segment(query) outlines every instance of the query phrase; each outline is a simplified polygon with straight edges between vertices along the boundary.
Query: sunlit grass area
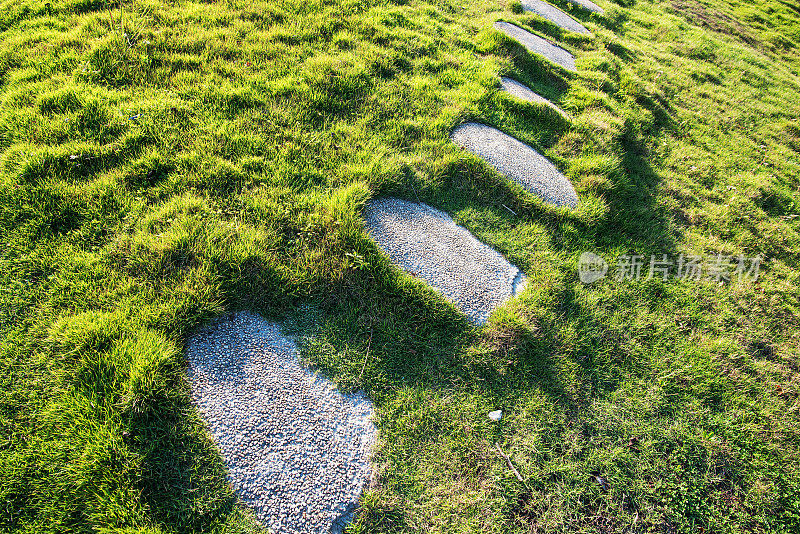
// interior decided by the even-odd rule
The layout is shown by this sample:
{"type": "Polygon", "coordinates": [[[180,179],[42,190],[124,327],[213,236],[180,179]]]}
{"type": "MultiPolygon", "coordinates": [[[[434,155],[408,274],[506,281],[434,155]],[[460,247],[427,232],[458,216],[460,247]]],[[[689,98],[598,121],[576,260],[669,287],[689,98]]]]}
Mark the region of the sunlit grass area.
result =
{"type": "Polygon", "coordinates": [[[366,493],[351,532],[797,532],[800,528],[800,291],[800,9],[790,0],[600,0],[606,15],[591,14],[564,0],[552,0],[590,30],[592,37],[567,32],[511,2],[293,0],[200,2],[13,0],[0,3],[0,529],[15,532],[223,533],[263,531],[227,486],[224,465],[189,399],[182,346],[194,330],[219,315],[249,309],[282,323],[301,340],[303,357],[346,391],[363,389],[375,403],[380,441],[375,453],[376,480],[366,493]],[[369,199],[389,195],[430,204],[448,214],[527,273],[525,291],[477,328],[424,283],[392,266],[363,230],[362,210],[369,199]],[[529,144],[548,157],[574,184],[582,204],[574,211],[545,205],[448,141],[451,129],[467,119],[487,123],[529,144]],[[762,256],[758,280],[614,279],[618,256],[762,256]],[[509,21],[561,45],[576,56],[577,75],[562,70],[491,29],[495,20],[509,21]],[[545,105],[529,105],[499,91],[500,76],[511,76],[567,110],[569,121],[545,105]],[[578,257],[589,250],[610,262],[609,276],[589,286],[578,281],[578,257]],[[486,415],[502,408],[499,423],[486,415]]]}

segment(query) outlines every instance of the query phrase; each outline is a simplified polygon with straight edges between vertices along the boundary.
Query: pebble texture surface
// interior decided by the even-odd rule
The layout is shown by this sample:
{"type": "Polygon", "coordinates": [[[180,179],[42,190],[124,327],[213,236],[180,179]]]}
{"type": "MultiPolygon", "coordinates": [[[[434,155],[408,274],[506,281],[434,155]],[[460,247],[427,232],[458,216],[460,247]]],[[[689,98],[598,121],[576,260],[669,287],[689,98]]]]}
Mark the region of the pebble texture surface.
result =
{"type": "Polygon", "coordinates": [[[391,198],[386,198],[372,201],[365,212],[366,230],[393,262],[405,270],[422,279],[452,302],[473,321],[480,324],[486,321],[493,310],[520,291],[524,286],[526,278],[518,268],[512,265],[498,252],[477,240],[468,230],[459,226],[446,214],[427,205],[391,198]]]}
{"type": "Polygon", "coordinates": [[[604,14],[604,9],[589,0],[569,0],[573,3],[580,6],[589,11],[599,14],[604,14]]]}
{"type": "Polygon", "coordinates": [[[590,33],[584,26],[564,12],[550,4],[542,0],[522,0],[522,10],[534,13],[550,21],[564,29],[585,35],[590,35],[590,33]]]}
{"type": "Polygon", "coordinates": [[[506,92],[514,96],[527,102],[536,103],[542,103],[547,105],[557,111],[564,117],[568,119],[569,117],[565,111],[550,101],[533,91],[523,84],[507,77],[501,77],[501,89],[506,92]]]}
{"type": "Polygon", "coordinates": [[[455,143],[485,160],[502,174],[521,185],[530,192],[555,205],[575,208],[578,203],[577,195],[571,183],[548,159],[529,146],[493,127],[473,122],[460,125],[451,133],[451,140],[455,143]]]}
{"type": "Polygon", "coordinates": [[[513,24],[501,21],[494,22],[494,28],[519,42],[529,51],[542,56],[565,69],[575,72],[576,69],[574,57],[569,52],[558,46],[513,24]]]}
{"type": "Polygon", "coordinates": [[[223,456],[232,486],[242,501],[253,509],[260,520],[274,533],[338,533],[351,518],[371,470],[369,456],[376,437],[376,428],[371,420],[372,404],[360,394],[342,395],[331,383],[299,364],[295,343],[280,334],[278,326],[254,314],[239,313],[200,332],[190,339],[187,348],[188,372],[193,398],[223,456]]]}

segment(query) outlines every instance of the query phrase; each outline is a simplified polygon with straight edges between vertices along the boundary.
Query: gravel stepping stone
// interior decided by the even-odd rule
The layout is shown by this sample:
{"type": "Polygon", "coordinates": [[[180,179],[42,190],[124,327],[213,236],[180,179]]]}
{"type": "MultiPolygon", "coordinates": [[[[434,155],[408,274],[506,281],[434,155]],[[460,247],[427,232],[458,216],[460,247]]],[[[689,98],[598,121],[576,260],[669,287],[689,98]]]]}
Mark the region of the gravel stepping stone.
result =
{"type": "Polygon", "coordinates": [[[483,124],[471,122],[460,125],[451,133],[451,140],[455,143],[485,160],[503,175],[520,184],[528,191],[555,205],[575,208],[578,203],[577,195],[571,183],[548,159],[529,146],[495,128],[483,124]]]}
{"type": "Polygon", "coordinates": [[[568,114],[562,109],[550,101],[533,91],[523,84],[507,77],[501,77],[501,89],[506,92],[518,98],[531,103],[543,103],[555,110],[565,118],[569,119],[568,114]]]}
{"type": "Polygon", "coordinates": [[[395,264],[426,282],[452,302],[475,323],[483,324],[494,309],[523,289],[527,277],[517,268],[512,265],[498,252],[477,240],[468,230],[457,225],[450,216],[427,205],[393,198],[385,198],[370,202],[365,214],[366,229],[370,235],[395,264]]]}
{"type": "Polygon", "coordinates": [[[550,4],[542,0],[522,0],[522,10],[534,13],[550,21],[564,29],[585,35],[591,35],[589,31],[584,26],[564,12],[550,4]]]}
{"type": "Polygon", "coordinates": [[[378,431],[371,420],[373,409],[369,400],[360,394],[340,394],[331,383],[299,364],[296,345],[281,334],[278,326],[250,313],[239,313],[198,333],[189,340],[187,348],[188,376],[192,389],[192,398],[206,422],[227,466],[229,479],[241,501],[252,508],[257,516],[274,533],[326,533],[339,531],[349,521],[371,472],[370,453],[378,431]]]}
{"type": "Polygon", "coordinates": [[[572,54],[560,47],[515,25],[501,21],[494,22],[494,28],[522,44],[528,51],[542,56],[567,70],[574,72],[576,71],[575,61],[572,54]]]}
{"type": "Polygon", "coordinates": [[[569,0],[573,3],[589,11],[599,14],[604,14],[604,9],[589,0],[569,0]]]}

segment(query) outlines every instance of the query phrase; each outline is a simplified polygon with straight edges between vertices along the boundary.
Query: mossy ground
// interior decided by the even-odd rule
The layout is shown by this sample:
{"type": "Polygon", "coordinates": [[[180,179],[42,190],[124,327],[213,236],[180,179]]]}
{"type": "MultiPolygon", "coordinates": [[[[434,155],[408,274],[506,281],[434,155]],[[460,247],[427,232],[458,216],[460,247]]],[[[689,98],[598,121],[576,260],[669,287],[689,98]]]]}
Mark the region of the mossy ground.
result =
{"type": "Polygon", "coordinates": [[[353,532],[797,532],[800,528],[800,306],[797,287],[800,258],[800,11],[790,0],[618,1],[601,17],[553,0],[589,28],[594,37],[576,36],[502,1],[252,0],[190,1],[13,0],[0,3],[0,242],[0,529],[18,532],[258,532],[253,516],[236,505],[219,458],[188,398],[181,347],[193,330],[216,315],[250,309],[316,337],[304,344],[304,355],[344,388],[364,388],[376,403],[380,436],[377,483],[366,495],[353,532]],[[445,211],[528,273],[525,292],[479,330],[412,276],[396,271],[363,232],[360,212],[367,198],[388,194],[423,201],[445,211]],[[583,201],[576,213],[554,209],[523,193],[447,141],[451,128],[467,118],[490,123],[541,150],[570,177],[583,201]],[[766,257],[757,283],[668,280],[578,282],[576,259],[587,249],[612,260],[621,254],[741,254],[766,257]],[[577,57],[578,75],[570,75],[521,49],[490,28],[502,18],[557,41],[577,57]],[[512,76],[564,107],[574,118],[570,124],[546,106],[527,106],[497,91],[500,74],[512,76]],[[494,444],[508,455],[526,482],[520,484],[494,444]],[[499,425],[485,416],[498,407],[505,411],[499,425]]]}

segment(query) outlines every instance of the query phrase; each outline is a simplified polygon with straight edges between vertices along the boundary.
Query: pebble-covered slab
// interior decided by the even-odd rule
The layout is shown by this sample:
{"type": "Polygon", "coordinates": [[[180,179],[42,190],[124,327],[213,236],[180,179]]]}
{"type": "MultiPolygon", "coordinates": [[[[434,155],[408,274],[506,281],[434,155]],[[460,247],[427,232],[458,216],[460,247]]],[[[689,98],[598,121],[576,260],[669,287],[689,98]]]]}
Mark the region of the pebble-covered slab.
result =
{"type": "Polygon", "coordinates": [[[513,24],[501,21],[494,22],[494,28],[519,42],[529,51],[542,56],[565,69],[575,72],[576,69],[574,57],[569,52],[558,46],[513,24]]]}
{"type": "Polygon", "coordinates": [[[564,29],[585,35],[590,35],[590,33],[584,26],[564,12],[550,4],[542,0],[522,0],[522,10],[534,13],[550,21],[564,29]]]}
{"type": "Polygon", "coordinates": [[[480,324],[486,321],[492,311],[523,288],[526,278],[518,268],[512,265],[498,252],[477,240],[468,230],[459,226],[446,214],[427,205],[393,198],[385,198],[371,202],[366,210],[365,219],[367,231],[392,261],[406,271],[422,279],[452,302],[474,322],[480,324]]]}
{"type": "Polygon", "coordinates": [[[197,334],[189,340],[187,349],[188,373],[193,398],[223,456],[232,486],[243,502],[253,508],[257,516],[273,533],[326,533],[339,531],[350,518],[371,472],[369,456],[377,431],[370,418],[373,411],[370,401],[359,394],[342,395],[328,380],[316,375],[300,364],[295,343],[281,335],[278,326],[253,314],[239,313],[197,334]]]}
{"type": "Polygon", "coordinates": [[[507,77],[501,77],[501,89],[506,92],[514,96],[527,102],[536,103],[543,103],[554,109],[564,117],[568,119],[569,117],[565,111],[550,101],[533,91],[523,84],[507,77]]]}
{"type": "Polygon", "coordinates": [[[573,3],[580,6],[589,11],[599,14],[604,14],[604,9],[594,3],[590,0],[569,0],[573,3]]]}
{"type": "Polygon", "coordinates": [[[452,141],[485,160],[502,174],[521,185],[527,190],[558,206],[576,207],[578,203],[577,195],[571,183],[548,159],[529,146],[495,128],[483,124],[471,122],[460,125],[451,134],[452,141]]]}

